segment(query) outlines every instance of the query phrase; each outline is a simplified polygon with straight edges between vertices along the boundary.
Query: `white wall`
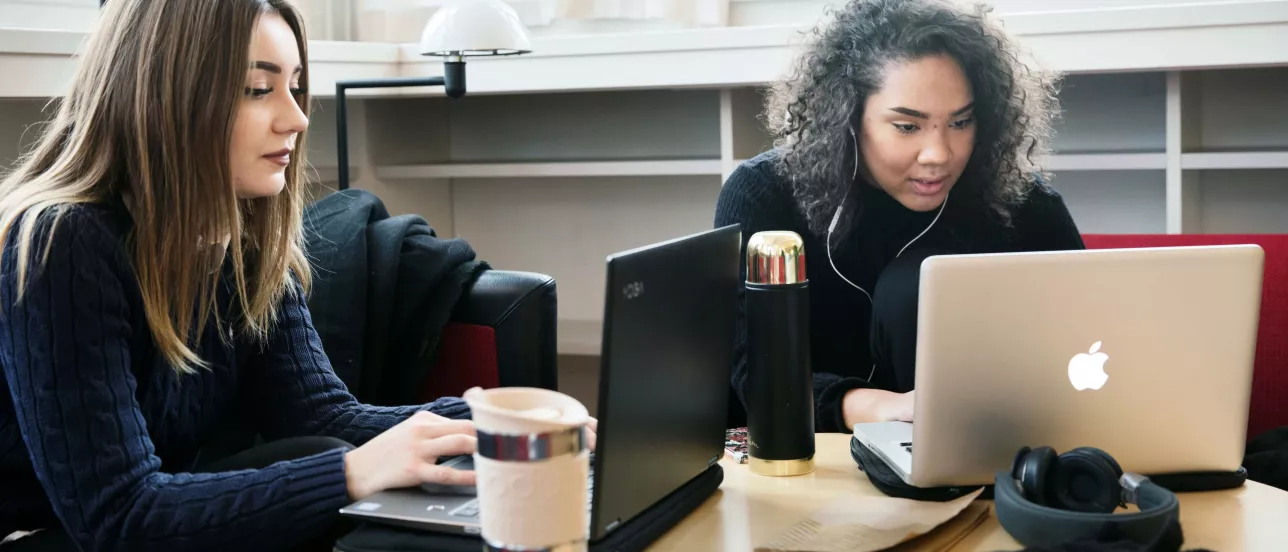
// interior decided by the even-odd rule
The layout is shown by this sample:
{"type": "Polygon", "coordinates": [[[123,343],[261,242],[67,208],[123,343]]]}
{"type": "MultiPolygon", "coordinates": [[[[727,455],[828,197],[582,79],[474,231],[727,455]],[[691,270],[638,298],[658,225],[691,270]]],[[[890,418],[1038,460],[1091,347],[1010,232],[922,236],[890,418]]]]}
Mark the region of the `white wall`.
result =
{"type": "MultiPolygon", "coordinates": [[[[100,14],[99,0],[0,0],[0,28],[26,28],[79,31],[84,32],[90,31],[100,14]]],[[[348,29],[358,0],[290,0],[303,14],[312,38],[346,40],[356,38],[356,34],[348,29]]]]}
{"type": "MultiPolygon", "coordinates": [[[[788,24],[793,23],[811,24],[817,21],[827,7],[843,5],[848,0],[731,0],[730,25],[788,24]]],[[[992,7],[996,14],[1024,13],[1149,6],[1196,3],[1196,0],[992,0],[983,2],[992,7]]],[[[1244,2],[1248,0],[1210,0],[1202,3],[1230,3],[1244,2]]],[[[961,3],[969,5],[978,3],[978,0],[957,0],[961,3]]]]}
{"type": "Polygon", "coordinates": [[[359,0],[289,0],[303,15],[309,38],[313,40],[359,40],[355,18],[360,4],[359,0]]]}
{"type": "MultiPolygon", "coordinates": [[[[370,41],[415,42],[432,13],[446,0],[300,0],[316,2],[334,1],[351,2],[358,21],[355,40],[370,41]]],[[[591,33],[614,33],[679,28],[682,24],[663,21],[615,21],[575,22],[551,20],[555,0],[509,0],[534,36],[591,33]]],[[[826,8],[843,4],[846,0],[730,0],[728,26],[747,26],[777,24],[813,25],[824,13],[826,8]]],[[[1149,6],[1193,3],[1197,0],[993,0],[986,3],[994,8],[996,14],[1022,13],[1149,6]]],[[[1238,3],[1250,0],[1210,0],[1203,3],[1238,3]]],[[[959,0],[972,5],[976,0],[959,0]]]]}
{"type": "Polygon", "coordinates": [[[89,31],[97,20],[99,11],[99,0],[0,0],[0,27],[26,28],[60,30],[89,31]]]}
{"type": "MultiPolygon", "coordinates": [[[[311,37],[316,39],[391,42],[416,42],[424,24],[443,0],[291,0],[304,14],[311,37]]],[[[32,28],[88,31],[97,19],[99,11],[98,0],[0,0],[0,27],[32,28]]],[[[841,0],[730,0],[729,26],[775,24],[813,24],[823,13],[826,6],[838,4],[841,0]]],[[[625,32],[678,27],[663,21],[619,21],[575,22],[551,21],[552,0],[510,0],[534,35],[594,32],[625,32]]],[[[990,2],[998,14],[1191,3],[1195,0],[994,0],[990,2]]],[[[1208,0],[1208,3],[1235,3],[1249,0],[1208,0]]]]}

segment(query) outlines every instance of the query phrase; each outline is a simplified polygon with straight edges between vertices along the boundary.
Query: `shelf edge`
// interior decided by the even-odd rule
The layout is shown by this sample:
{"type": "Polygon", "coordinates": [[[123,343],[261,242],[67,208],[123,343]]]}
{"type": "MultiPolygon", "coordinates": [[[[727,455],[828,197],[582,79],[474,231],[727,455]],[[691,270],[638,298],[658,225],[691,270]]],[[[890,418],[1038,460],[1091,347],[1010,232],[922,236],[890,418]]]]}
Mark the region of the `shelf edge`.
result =
{"type": "Polygon", "coordinates": [[[378,166],[374,171],[377,178],[391,180],[450,178],[536,178],[559,177],[622,176],[717,176],[721,174],[721,161],[717,159],[703,160],[561,162],[431,164],[378,166]]]}

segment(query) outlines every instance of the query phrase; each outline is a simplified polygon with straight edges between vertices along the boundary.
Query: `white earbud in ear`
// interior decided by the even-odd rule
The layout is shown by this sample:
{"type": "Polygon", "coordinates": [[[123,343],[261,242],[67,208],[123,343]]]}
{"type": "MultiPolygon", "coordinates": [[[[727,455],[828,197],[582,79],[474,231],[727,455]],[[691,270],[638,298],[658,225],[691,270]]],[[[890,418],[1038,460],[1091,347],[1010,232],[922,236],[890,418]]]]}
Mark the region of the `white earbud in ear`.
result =
{"type": "MultiPolygon", "coordinates": [[[[844,281],[861,292],[868,298],[871,304],[872,299],[870,294],[860,286],[851,281],[842,274],[833,262],[831,248],[831,236],[838,224],[842,214],[844,205],[848,197],[848,190],[837,209],[829,226],[825,243],[828,260],[835,273],[844,281]]],[[[860,161],[857,143],[857,135],[851,125],[848,129],[852,137],[854,156],[853,160],[854,166],[851,183],[848,183],[851,187],[855,185],[854,180],[857,176],[857,171],[860,161]]]]}
{"type": "MultiPolygon", "coordinates": [[[[857,171],[859,164],[859,153],[857,145],[857,136],[852,126],[847,128],[852,137],[852,141],[854,150],[854,166],[852,174],[852,180],[851,185],[853,185],[853,181],[857,176],[857,171]]],[[[845,201],[848,197],[848,191],[843,198],[841,204],[836,211],[828,229],[829,236],[835,229],[839,222],[845,201]]],[[[829,240],[829,248],[830,246],[830,238],[829,240]]]]}
{"type": "Polygon", "coordinates": [[[857,178],[857,170],[859,166],[860,159],[857,144],[857,136],[855,131],[851,125],[848,129],[852,137],[852,141],[854,152],[853,160],[854,164],[852,176],[852,181],[857,178]]]}
{"type": "Polygon", "coordinates": [[[860,286],[851,281],[842,274],[836,266],[832,258],[831,245],[831,236],[837,226],[843,207],[844,202],[848,197],[848,193],[843,197],[842,206],[838,206],[827,233],[826,236],[825,246],[828,260],[830,265],[838,276],[848,284],[862,292],[871,302],[872,300],[871,295],[860,286]]]}

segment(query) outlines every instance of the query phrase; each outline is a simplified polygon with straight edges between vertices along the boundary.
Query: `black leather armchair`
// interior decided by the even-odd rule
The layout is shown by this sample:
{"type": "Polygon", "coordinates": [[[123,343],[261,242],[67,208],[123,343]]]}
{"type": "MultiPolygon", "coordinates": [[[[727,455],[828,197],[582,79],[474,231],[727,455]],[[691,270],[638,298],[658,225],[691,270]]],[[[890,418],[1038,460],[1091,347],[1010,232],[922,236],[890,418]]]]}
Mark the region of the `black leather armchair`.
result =
{"type": "Polygon", "coordinates": [[[555,280],[550,276],[536,273],[498,270],[487,270],[480,275],[469,292],[458,303],[440,340],[438,360],[432,369],[433,373],[421,395],[425,401],[444,396],[459,396],[473,385],[485,388],[524,386],[556,390],[558,386],[557,363],[557,297],[555,280]]]}

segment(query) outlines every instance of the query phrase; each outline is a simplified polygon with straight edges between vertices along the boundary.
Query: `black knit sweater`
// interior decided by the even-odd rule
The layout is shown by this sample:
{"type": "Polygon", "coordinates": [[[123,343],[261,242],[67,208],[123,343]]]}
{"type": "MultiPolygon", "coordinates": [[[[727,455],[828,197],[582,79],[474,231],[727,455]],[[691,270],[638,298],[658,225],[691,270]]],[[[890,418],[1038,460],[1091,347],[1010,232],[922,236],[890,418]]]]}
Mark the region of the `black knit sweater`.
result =
{"type": "MultiPolygon", "coordinates": [[[[767,230],[791,230],[801,235],[805,245],[807,274],[810,284],[811,348],[817,432],[846,432],[841,404],[846,391],[867,386],[896,391],[892,375],[879,373],[866,382],[872,367],[869,339],[872,306],[863,294],[843,281],[828,263],[824,235],[812,233],[788,183],[776,173],[777,153],[770,151],[743,163],[730,175],[719,196],[715,216],[715,227],[740,223],[744,247],[754,233],[767,230]]],[[[1081,236],[1058,192],[1044,184],[1036,184],[1025,202],[1012,213],[1009,226],[951,195],[940,219],[915,245],[955,253],[1084,249],[1081,236]]],[[[846,204],[846,211],[861,213],[838,226],[832,237],[833,261],[844,276],[871,293],[880,274],[901,248],[929,226],[936,212],[919,213],[907,209],[879,188],[858,185],[846,204]]],[[[745,351],[746,328],[740,305],[731,386],[745,407],[746,358],[745,351]]]]}
{"type": "MultiPolygon", "coordinates": [[[[341,449],[250,470],[222,473],[190,473],[199,450],[221,424],[238,415],[253,421],[265,439],[310,435],[333,436],[359,445],[423,408],[453,418],[469,418],[469,407],[459,399],[441,399],[433,404],[410,407],[373,407],[358,403],[333,371],[300,295],[289,295],[280,306],[280,318],[265,346],[239,338],[226,345],[212,322],[195,349],[212,367],[179,376],[159,353],[148,330],[141,294],[124,247],[131,225],[122,204],[72,207],[59,225],[43,267],[30,266],[24,299],[17,303],[14,239],[8,242],[0,280],[0,484],[0,540],[12,531],[62,526],[82,550],[184,550],[287,549],[333,522],[349,501],[341,449]]],[[[231,314],[227,278],[217,298],[220,311],[231,314]]]]}

